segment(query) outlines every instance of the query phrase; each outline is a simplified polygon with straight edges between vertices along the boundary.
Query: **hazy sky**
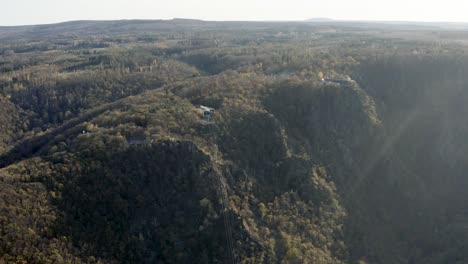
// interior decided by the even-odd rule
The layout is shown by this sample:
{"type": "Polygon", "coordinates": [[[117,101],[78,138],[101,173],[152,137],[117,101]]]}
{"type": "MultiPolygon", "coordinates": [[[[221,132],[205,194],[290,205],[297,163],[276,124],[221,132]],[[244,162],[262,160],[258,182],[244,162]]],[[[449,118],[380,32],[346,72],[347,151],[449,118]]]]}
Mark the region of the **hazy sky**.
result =
{"type": "Polygon", "coordinates": [[[0,25],[16,25],[50,23],[74,20],[92,19],[97,20],[122,19],[155,19],[192,18],[210,20],[301,20],[316,17],[324,17],[338,19],[371,20],[438,21],[445,21],[468,22],[468,0],[339,0],[201,0],[62,0],[0,0],[0,25]]]}

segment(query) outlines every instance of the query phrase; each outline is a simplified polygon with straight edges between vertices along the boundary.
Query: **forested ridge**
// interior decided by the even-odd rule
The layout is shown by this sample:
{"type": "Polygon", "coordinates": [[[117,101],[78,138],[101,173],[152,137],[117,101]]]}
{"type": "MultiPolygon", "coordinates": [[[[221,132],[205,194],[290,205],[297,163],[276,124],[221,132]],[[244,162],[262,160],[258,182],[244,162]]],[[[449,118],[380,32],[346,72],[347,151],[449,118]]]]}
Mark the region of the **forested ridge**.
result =
{"type": "Polygon", "coordinates": [[[211,22],[176,19],[165,21],[80,21],[49,25],[17,27],[0,27],[0,263],[402,263],[468,263],[467,151],[468,50],[465,34],[457,35],[449,29],[398,27],[336,23],[211,22]]]}

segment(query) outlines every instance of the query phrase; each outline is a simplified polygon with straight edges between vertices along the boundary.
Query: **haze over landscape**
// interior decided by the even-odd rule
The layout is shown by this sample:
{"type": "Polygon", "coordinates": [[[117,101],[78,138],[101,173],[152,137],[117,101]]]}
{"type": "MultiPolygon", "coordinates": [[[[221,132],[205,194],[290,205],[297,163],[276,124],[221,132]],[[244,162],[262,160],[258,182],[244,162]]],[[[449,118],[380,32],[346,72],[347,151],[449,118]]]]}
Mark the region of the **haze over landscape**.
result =
{"type": "Polygon", "coordinates": [[[319,17],[341,20],[407,21],[467,22],[466,13],[468,9],[468,2],[461,0],[448,0],[444,1],[432,0],[415,0],[411,1],[401,0],[356,0],[352,1],[342,0],[329,0],[325,1],[311,0],[292,0],[288,1],[274,0],[238,0],[234,1],[226,0],[173,0],[169,1],[157,0],[45,0],[38,1],[31,0],[1,0],[2,12],[0,19],[0,25],[22,25],[45,24],[76,20],[108,20],[131,19],[161,19],[184,18],[224,21],[296,21],[319,17]]]}
{"type": "Polygon", "coordinates": [[[468,4],[461,1],[301,1],[239,1],[61,0],[1,0],[0,31],[0,263],[93,264],[145,263],[192,264],[464,264],[468,263],[468,23],[463,23],[468,4]]]}

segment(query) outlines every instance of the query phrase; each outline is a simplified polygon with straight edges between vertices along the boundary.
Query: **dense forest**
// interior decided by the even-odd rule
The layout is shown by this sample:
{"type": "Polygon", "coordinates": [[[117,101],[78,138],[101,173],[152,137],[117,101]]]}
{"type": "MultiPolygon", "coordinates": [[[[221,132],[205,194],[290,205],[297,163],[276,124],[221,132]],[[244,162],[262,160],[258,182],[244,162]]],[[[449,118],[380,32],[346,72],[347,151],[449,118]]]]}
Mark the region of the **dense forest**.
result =
{"type": "Polygon", "coordinates": [[[468,176],[468,143],[465,138],[468,133],[468,35],[466,31],[429,26],[423,27],[360,23],[264,22],[211,22],[177,19],[156,21],[81,21],[39,26],[0,27],[0,263],[354,263],[358,264],[429,263],[468,263],[468,176]]]}

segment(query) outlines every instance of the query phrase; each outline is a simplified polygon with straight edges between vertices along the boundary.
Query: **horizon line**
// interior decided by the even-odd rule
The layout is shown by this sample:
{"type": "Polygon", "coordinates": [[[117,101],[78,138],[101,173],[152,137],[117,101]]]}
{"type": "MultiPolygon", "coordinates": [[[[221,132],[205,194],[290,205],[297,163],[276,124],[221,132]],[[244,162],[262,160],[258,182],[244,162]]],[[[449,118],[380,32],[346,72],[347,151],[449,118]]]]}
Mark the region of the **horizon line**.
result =
{"type": "Polygon", "coordinates": [[[458,21],[436,20],[431,21],[427,20],[377,20],[355,19],[339,19],[324,17],[314,17],[306,19],[288,20],[273,20],[275,19],[267,20],[216,20],[192,18],[187,18],[176,17],[167,19],[157,18],[138,18],[104,19],[85,19],[67,20],[55,22],[46,23],[28,24],[6,25],[0,25],[0,27],[6,28],[7,27],[19,27],[38,26],[55,25],[67,23],[80,22],[103,22],[126,21],[161,21],[184,20],[191,20],[203,22],[251,22],[253,23],[258,22],[281,23],[289,23],[293,22],[298,23],[338,23],[342,22],[361,23],[410,23],[433,24],[467,24],[468,26],[468,21],[458,21]]]}

